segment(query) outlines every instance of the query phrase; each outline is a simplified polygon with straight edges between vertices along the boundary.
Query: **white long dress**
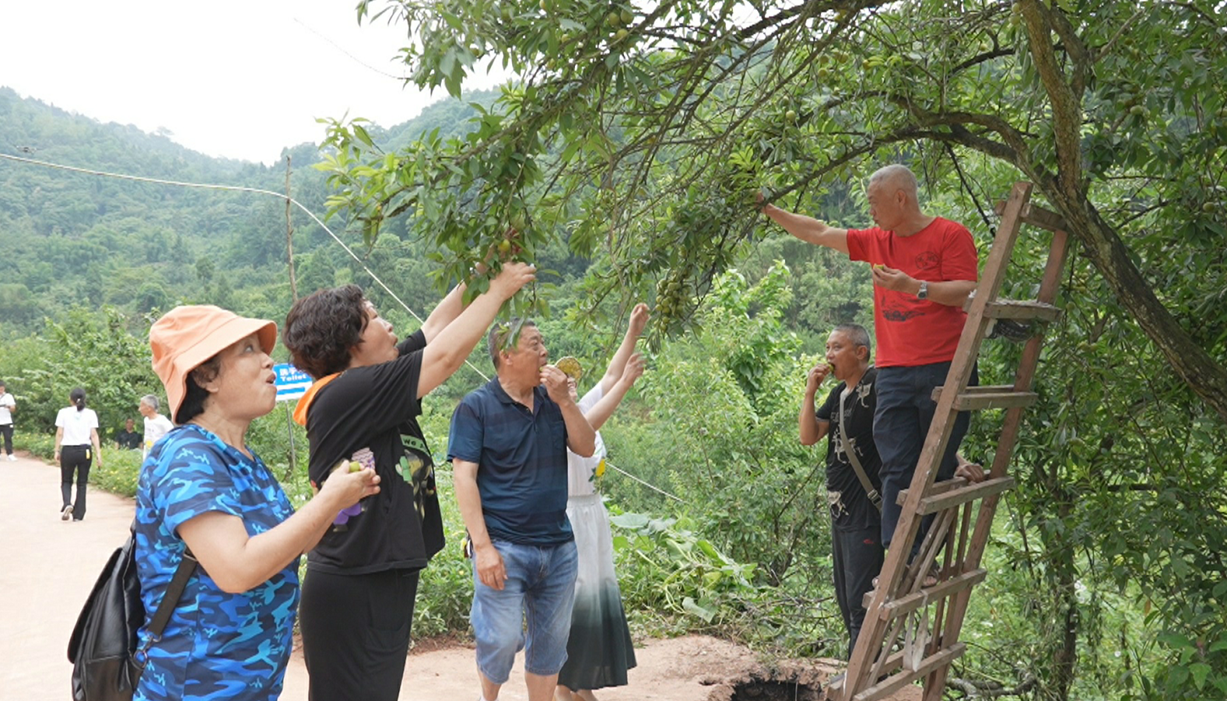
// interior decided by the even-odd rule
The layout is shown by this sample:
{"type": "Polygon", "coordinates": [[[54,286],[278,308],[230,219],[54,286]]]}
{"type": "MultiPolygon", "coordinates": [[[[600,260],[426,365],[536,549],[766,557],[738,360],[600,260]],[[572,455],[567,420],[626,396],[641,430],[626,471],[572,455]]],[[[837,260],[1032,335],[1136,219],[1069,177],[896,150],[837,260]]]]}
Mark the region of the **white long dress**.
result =
{"type": "MultiPolygon", "coordinates": [[[[595,473],[606,453],[602,437],[596,432],[596,450],[591,458],[583,458],[568,450],[568,470],[569,494],[567,512],[574,534],[578,553],[578,572],[571,630],[567,648],[568,657],[557,682],[573,690],[627,685],[627,670],[637,665],[614,568],[612,537],[607,512],[595,487],[595,473]]],[[[580,400],[578,407],[585,413],[601,399],[603,393],[599,383],[580,400]]]]}

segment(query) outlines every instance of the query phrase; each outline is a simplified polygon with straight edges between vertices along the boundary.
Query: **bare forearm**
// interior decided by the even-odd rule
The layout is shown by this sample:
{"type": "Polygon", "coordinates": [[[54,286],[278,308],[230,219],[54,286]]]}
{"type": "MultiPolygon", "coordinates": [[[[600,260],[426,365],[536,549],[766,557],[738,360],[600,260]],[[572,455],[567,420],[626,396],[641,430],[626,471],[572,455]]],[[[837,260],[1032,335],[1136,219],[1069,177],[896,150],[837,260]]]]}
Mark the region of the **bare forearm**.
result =
{"type": "Polygon", "coordinates": [[[628,361],[634,351],[638,336],[629,328],[619,347],[611,359],[601,383],[603,392],[608,394],[623,375],[628,361]]]}
{"type": "Polygon", "coordinates": [[[475,547],[484,547],[491,543],[482,512],[481,498],[476,481],[477,464],[453,460],[453,485],[459,509],[469,535],[475,547]]]}
{"type": "Polygon", "coordinates": [[[467,286],[462,282],[453,288],[435,308],[422,325],[422,331],[428,344],[432,341],[449,325],[460,316],[464,309],[463,296],[467,286]]]}
{"type": "Polygon", "coordinates": [[[285,568],[303,553],[315,546],[331,524],[341,507],[327,492],[321,492],[288,519],[267,532],[248,537],[241,518],[227,514],[211,513],[194,518],[179,528],[181,536],[220,588],[231,593],[246,592],[263,583],[285,568]]]}
{"type": "Polygon", "coordinates": [[[814,394],[807,393],[803,401],[798,417],[799,436],[801,444],[808,446],[813,445],[825,436],[829,423],[819,421],[816,416],[814,394]]]}
{"type": "Polygon", "coordinates": [[[618,381],[613,384],[609,391],[605,393],[599,401],[588,410],[584,415],[594,432],[600,429],[611,416],[629,391],[631,383],[623,381],[618,381]]]}
{"type": "Polygon", "coordinates": [[[762,209],[763,213],[795,237],[805,242],[835,249],[848,254],[847,237],[847,230],[832,227],[814,218],[789,212],[769,204],[762,209]]]}
{"type": "Polygon", "coordinates": [[[595,451],[595,431],[578,407],[573,401],[568,400],[559,404],[567,431],[567,445],[573,452],[582,457],[591,457],[595,451]]]}
{"type": "Polygon", "coordinates": [[[949,281],[945,282],[930,283],[930,298],[934,301],[944,305],[962,308],[966,301],[968,296],[977,286],[977,281],[949,281]]]}
{"type": "Polygon", "coordinates": [[[504,301],[503,297],[487,292],[476,299],[451,323],[446,326],[424,351],[418,386],[418,398],[423,397],[448,379],[464,362],[482,338],[498,313],[504,301]]]}

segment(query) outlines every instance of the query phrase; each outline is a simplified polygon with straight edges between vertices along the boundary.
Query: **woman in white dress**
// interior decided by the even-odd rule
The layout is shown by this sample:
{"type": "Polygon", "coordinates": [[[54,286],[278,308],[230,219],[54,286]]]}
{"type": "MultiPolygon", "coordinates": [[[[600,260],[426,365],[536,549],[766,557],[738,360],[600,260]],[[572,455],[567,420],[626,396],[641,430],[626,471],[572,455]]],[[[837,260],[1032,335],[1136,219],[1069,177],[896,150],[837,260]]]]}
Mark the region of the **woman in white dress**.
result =
{"type": "MultiPolygon", "coordinates": [[[[577,404],[596,431],[596,451],[591,458],[584,458],[568,451],[569,491],[567,510],[578,552],[578,572],[571,630],[567,648],[567,660],[559,675],[555,696],[557,701],[594,701],[593,689],[627,685],[627,672],[636,662],[613,563],[613,548],[608,515],[595,486],[596,477],[604,467],[605,447],[599,430],[643,372],[643,359],[633,349],[648,320],[648,307],[642,303],[633,308],[627,333],[600,381],[577,404]]],[[[573,397],[577,395],[576,382],[571,379],[573,397]]]]}

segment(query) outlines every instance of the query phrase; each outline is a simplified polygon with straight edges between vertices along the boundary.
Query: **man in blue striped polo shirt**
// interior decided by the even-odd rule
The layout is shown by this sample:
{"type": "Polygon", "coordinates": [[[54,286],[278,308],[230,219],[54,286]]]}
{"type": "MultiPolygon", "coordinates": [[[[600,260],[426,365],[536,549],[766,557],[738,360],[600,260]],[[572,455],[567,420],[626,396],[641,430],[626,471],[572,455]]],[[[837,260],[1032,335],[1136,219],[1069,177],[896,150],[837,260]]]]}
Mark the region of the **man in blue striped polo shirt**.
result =
{"type": "Polygon", "coordinates": [[[566,511],[568,489],[566,448],[582,456],[591,456],[595,448],[595,433],[570,395],[566,375],[548,362],[548,352],[537,326],[528,320],[495,324],[487,341],[497,377],[463,399],[452,417],[448,455],[453,464],[456,497],[472,543],[475,592],[471,611],[482,701],[496,701],[502,684],[508,679],[517,650],[525,648],[525,673],[529,701],[551,700],[558,674],[566,658],[577,567],[576,550],[566,511]]]}

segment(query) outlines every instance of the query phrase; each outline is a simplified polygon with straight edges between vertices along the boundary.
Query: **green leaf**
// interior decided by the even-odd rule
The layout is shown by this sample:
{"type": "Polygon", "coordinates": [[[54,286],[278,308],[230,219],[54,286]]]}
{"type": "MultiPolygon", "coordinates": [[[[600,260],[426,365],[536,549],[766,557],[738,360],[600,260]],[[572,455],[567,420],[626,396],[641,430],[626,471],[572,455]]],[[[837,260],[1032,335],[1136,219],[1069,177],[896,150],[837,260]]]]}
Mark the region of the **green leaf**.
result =
{"type": "Polygon", "coordinates": [[[701,606],[691,597],[688,596],[683,599],[682,606],[685,611],[699,617],[706,623],[710,624],[716,614],[714,610],[701,606]]]}

